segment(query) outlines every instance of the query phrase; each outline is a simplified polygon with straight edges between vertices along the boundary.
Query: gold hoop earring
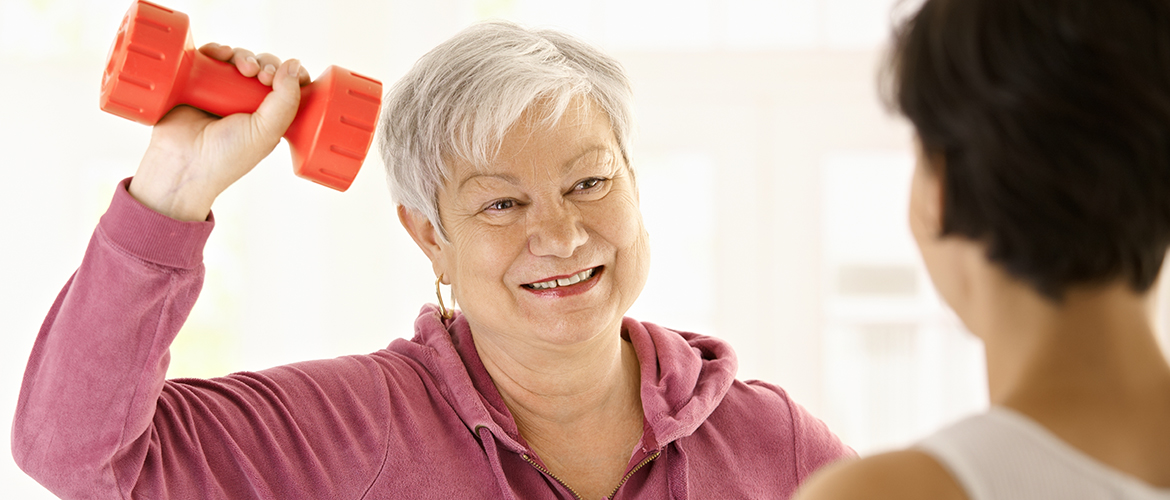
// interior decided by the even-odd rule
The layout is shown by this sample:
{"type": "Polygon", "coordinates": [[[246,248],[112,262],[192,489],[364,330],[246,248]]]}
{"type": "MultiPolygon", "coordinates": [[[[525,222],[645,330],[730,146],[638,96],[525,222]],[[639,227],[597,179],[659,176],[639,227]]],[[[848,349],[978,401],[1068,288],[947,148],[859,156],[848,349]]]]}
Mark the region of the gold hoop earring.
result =
{"type": "MultiPolygon", "coordinates": [[[[453,318],[453,310],[448,310],[445,305],[442,296],[440,287],[443,276],[441,273],[440,275],[436,280],[436,297],[437,295],[440,311],[441,319],[446,320],[453,318]]],[[[452,307],[454,307],[454,299],[452,302],[452,307]]]]}

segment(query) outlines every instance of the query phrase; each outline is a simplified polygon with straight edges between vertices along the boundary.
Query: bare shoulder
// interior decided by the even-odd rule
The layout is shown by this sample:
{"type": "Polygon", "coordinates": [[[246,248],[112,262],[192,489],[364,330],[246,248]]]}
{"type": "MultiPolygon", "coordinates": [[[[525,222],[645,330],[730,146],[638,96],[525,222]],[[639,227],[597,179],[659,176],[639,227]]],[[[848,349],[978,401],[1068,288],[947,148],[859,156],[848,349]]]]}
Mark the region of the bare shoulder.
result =
{"type": "Polygon", "coordinates": [[[909,500],[923,499],[938,500],[964,500],[968,498],[953,477],[931,456],[916,450],[904,450],[877,455],[862,459],[839,462],[816,473],[802,486],[795,498],[799,500],[862,499],[895,498],[909,500]]]}

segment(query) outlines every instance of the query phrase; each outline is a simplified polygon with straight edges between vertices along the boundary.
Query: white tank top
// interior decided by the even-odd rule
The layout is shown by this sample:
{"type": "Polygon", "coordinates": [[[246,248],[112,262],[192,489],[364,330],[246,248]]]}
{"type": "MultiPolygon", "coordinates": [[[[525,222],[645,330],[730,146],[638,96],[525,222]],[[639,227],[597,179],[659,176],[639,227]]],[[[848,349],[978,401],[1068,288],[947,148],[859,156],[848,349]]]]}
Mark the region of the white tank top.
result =
{"type": "Polygon", "coordinates": [[[1170,500],[1170,489],[1158,489],[1133,477],[1109,467],[1069,445],[1026,416],[1006,408],[994,407],[987,413],[970,417],[940,431],[920,442],[916,448],[929,454],[948,470],[965,491],[970,500],[1058,499],[1065,500],[1097,499],[1170,500]]]}

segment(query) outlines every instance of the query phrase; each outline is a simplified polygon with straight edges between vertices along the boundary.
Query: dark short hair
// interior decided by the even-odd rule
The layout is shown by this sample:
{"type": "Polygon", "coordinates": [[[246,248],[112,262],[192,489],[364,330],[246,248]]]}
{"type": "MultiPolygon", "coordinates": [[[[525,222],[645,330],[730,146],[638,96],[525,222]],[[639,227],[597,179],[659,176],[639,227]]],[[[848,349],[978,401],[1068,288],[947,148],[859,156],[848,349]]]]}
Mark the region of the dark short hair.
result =
{"type": "Polygon", "coordinates": [[[1149,290],[1158,275],[1170,238],[1170,0],[929,0],[898,29],[885,71],[886,102],[911,120],[927,153],[946,158],[942,170],[944,197],[942,235],[961,235],[987,244],[988,258],[1056,302],[1070,286],[1099,284],[1124,280],[1137,292],[1149,290]]]}

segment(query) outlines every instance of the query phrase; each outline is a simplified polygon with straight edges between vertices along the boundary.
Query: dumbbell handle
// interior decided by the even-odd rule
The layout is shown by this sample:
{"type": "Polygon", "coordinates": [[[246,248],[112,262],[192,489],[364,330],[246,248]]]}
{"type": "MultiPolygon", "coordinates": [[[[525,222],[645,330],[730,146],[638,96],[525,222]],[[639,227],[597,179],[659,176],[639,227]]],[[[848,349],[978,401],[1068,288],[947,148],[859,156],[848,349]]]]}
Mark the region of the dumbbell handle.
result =
{"type": "MultiPolygon", "coordinates": [[[[243,76],[233,64],[216,60],[196,51],[191,63],[190,72],[183,89],[174,94],[186,101],[173,104],[186,104],[219,116],[226,116],[238,113],[253,113],[272,89],[255,79],[243,76]]],[[[313,84],[302,87],[302,92],[309,92],[313,84]]]]}

